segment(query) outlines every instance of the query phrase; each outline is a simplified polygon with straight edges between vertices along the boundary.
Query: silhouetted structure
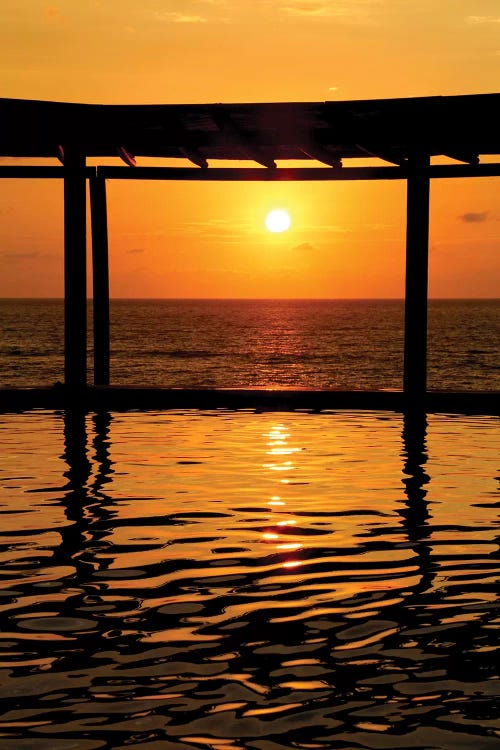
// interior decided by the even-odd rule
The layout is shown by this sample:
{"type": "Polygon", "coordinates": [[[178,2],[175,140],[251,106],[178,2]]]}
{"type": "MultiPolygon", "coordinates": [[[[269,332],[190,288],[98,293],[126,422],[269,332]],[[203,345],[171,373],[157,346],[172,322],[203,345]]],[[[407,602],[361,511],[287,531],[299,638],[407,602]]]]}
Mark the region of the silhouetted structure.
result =
{"type": "Polygon", "coordinates": [[[429,190],[430,178],[500,176],[500,163],[479,164],[480,155],[500,155],[500,136],[497,124],[500,111],[500,94],[312,103],[177,105],[96,105],[0,99],[0,157],[59,157],[64,167],[0,167],[0,177],[64,178],[65,228],[65,393],[81,400],[92,392],[86,387],[86,180],[90,182],[94,308],[94,385],[109,386],[109,295],[107,221],[105,180],[111,179],[207,180],[365,180],[402,179],[407,181],[407,226],[403,394],[405,407],[428,404],[426,388],[429,190]],[[184,158],[190,160],[194,167],[137,167],[135,156],[184,158]],[[254,160],[263,168],[208,168],[208,160],[254,160]],[[86,167],[86,157],[118,156],[130,167],[86,167]],[[275,161],[284,159],[314,160],[327,164],[326,168],[278,168],[275,161]],[[343,160],[376,157],[392,166],[344,167],[343,160]],[[433,156],[447,156],[460,164],[430,164],[433,156]]]}

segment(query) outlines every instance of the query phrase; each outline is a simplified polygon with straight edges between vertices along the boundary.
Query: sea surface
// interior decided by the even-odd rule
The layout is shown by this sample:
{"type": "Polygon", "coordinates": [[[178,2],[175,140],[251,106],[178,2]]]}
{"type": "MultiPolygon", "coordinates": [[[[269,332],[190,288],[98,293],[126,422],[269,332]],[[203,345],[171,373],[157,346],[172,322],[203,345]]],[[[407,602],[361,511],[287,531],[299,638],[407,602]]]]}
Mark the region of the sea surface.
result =
{"type": "MultiPolygon", "coordinates": [[[[402,389],[404,304],[401,300],[111,300],[111,383],[118,385],[189,387],[275,387],[358,389],[402,389]]],[[[428,386],[432,389],[457,390],[495,390],[500,388],[500,300],[430,300],[429,305],[428,386]]],[[[0,386],[23,387],[34,385],[50,385],[63,380],[63,304],[61,300],[0,300],[0,386]]],[[[92,324],[89,302],[89,382],[92,382],[92,360],[90,343],[92,324]]]]}
{"type": "MultiPolygon", "coordinates": [[[[34,411],[0,416],[0,750],[402,750],[498,750],[500,746],[500,673],[499,421],[492,416],[402,415],[389,412],[257,413],[243,410],[93,413],[34,411]]],[[[395,300],[313,301],[113,300],[112,305],[112,383],[196,387],[401,388],[404,303],[395,300]]],[[[429,305],[429,387],[477,391],[499,387],[499,301],[431,301],[429,305]]],[[[0,386],[48,385],[63,380],[63,306],[61,300],[0,300],[0,386]]]]}
{"type": "Polygon", "coordinates": [[[36,411],[0,415],[0,750],[402,750],[497,750],[500,746],[499,476],[500,432],[495,417],[436,415],[406,418],[390,412],[281,413],[171,411],[85,414],[36,411]]]}

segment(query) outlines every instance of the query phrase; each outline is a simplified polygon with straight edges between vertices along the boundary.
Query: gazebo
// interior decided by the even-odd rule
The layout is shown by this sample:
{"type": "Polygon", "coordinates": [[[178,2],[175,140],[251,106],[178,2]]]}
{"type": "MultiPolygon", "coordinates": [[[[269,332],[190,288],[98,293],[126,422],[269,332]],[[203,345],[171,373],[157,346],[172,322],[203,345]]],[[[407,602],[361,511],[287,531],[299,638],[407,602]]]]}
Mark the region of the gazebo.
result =
{"type": "MultiPolygon", "coordinates": [[[[0,166],[0,178],[61,178],[64,185],[65,397],[88,399],[92,393],[111,399],[110,376],[109,292],[106,181],[116,179],[213,181],[336,180],[405,180],[407,184],[405,312],[403,389],[398,402],[407,406],[428,403],[426,379],[427,337],[429,193],[431,178],[500,176],[500,163],[490,158],[500,155],[500,94],[374,100],[295,103],[149,105],[98,105],[10,99],[0,99],[0,157],[58,158],[61,166],[0,166]],[[92,240],[94,385],[87,386],[86,181],[90,186],[92,240]],[[137,157],[168,157],[190,161],[190,166],[146,167],[136,166],[137,157]],[[87,157],[118,157],[122,158],[123,166],[86,166],[87,157]],[[305,166],[291,168],[276,165],[283,160],[301,160],[305,166]],[[219,160],[235,160],[235,167],[220,168],[213,165],[219,160]],[[348,166],[350,158],[370,160],[367,166],[348,166]],[[449,156],[448,163],[432,163],[432,157],[449,156]],[[241,167],[246,159],[258,165],[241,167]]],[[[224,402],[212,394],[210,403],[224,402]]],[[[313,394],[311,403],[320,403],[313,394]]],[[[351,403],[345,393],[343,403],[351,403]]]]}

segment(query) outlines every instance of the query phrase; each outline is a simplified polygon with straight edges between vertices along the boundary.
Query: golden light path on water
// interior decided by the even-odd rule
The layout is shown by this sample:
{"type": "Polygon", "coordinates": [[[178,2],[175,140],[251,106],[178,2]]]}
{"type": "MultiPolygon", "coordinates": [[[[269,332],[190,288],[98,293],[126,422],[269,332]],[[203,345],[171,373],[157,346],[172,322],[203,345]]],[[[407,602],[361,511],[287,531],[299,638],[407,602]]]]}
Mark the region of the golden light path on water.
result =
{"type": "MultiPolygon", "coordinates": [[[[295,568],[301,565],[301,561],[291,554],[293,552],[297,552],[303,548],[303,543],[287,540],[287,527],[295,525],[296,521],[290,511],[286,509],[286,503],[281,495],[272,495],[267,503],[276,512],[269,517],[269,530],[264,531],[262,535],[264,540],[275,543],[276,550],[289,553],[283,563],[283,568],[295,568]]],[[[300,447],[290,447],[287,442],[290,435],[283,424],[275,424],[264,437],[268,439],[266,444],[268,448],[267,453],[274,462],[264,464],[263,468],[273,471],[290,471],[297,468],[291,460],[285,460],[285,457],[300,453],[300,447]],[[282,456],[284,460],[280,464],[279,460],[282,456]]],[[[285,478],[274,480],[280,484],[286,485],[289,481],[285,478]]]]}
{"type": "Polygon", "coordinates": [[[89,414],[34,412],[0,416],[4,449],[0,470],[0,742],[2,750],[63,748],[61,737],[79,750],[158,750],[317,748],[379,748],[382,736],[388,748],[437,747],[441,750],[497,748],[500,735],[497,710],[500,682],[497,669],[499,616],[498,458],[500,445],[497,418],[435,415],[413,420],[394,413],[364,412],[258,414],[223,410],[215,412],[141,412],[89,414]]]}

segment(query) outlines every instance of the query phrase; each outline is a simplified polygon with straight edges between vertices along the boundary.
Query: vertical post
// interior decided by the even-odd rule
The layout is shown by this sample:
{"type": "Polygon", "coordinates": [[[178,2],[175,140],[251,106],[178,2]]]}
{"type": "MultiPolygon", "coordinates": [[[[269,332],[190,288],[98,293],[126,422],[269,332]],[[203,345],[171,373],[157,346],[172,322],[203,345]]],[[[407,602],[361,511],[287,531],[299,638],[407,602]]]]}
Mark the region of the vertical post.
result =
{"type": "Polygon", "coordinates": [[[86,384],[86,352],[87,314],[86,271],[86,188],[85,155],[78,147],[65,145],[64,158],[64,285],[65,299],[64,303],[65,319],[65,384],[74,396],[82,392],[86,384]]]}
{"type": "Polygon", "coordinates": [[[429,167],[430,163],[428,154],[415,152],[408,161],[407,198],[406,271],[405,296],[404,376],[403,387],[407,406],[422,406],[425,400],[427,363],[427,328],[429,205],[430,188],[429,167]]]}
{"type": "Polygon", "coordinates": [[[110,385],[110,329],[109,294],[108,236],[106,194],[106,184],[104,178],[96,176],[90,179],[90,195],[92,246],[93,302],[94,385],[110,385]]]}

